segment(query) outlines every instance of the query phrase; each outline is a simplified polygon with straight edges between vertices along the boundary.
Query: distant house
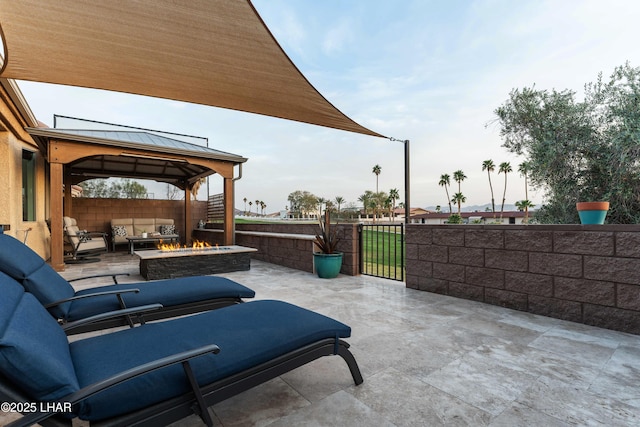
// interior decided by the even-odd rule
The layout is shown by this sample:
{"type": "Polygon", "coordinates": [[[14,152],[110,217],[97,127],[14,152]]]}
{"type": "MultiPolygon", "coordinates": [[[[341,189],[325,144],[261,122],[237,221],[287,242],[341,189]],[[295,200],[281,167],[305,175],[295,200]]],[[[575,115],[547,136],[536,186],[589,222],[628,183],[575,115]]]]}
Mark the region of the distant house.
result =
{"type": "MultiPolygon", "coordinates": [[[[496,213],[483,211],[484,212],[462,212],[461,215],[465,224],[493,224],[497,223],[508,224],[522,224],[525,217],[525,212],[519,211],[506,211],[502,213],[502,220],[499,212],[496,213]]],[[[446,224],[451,213],[444,213],[428,212],[428,213],[417,215],[411,215],[410,219],[410,223],[419,224],[446,224]]],[[[529,219],[533,213],[529,211],[529,219]]]]}
{"type": "MultiPolygon", "coordinates": [[[[400,222],[404,221],[406,212],[404,208],[395,208],[393,211],[393,221],[400,222]]],[[[410,208],[410,219],[417,215],[421,215],[431,213],[427,210],[422,208],[410,208]]],[[[389,211],[383,208],[380,212],[376,219],[376,220],[381,221],[390,221],[389,211]]],[[[373,220],[373,213],[370,211],[365,213],[365,209],[360,209],[360,214],[359,219],[364,220],[373,220]]]]}
{"type": "MultiPolygon", "coordinates": [[[[409,214],[412,219],[414,216],[425,215],[432,213],[431,211],[421,208],[411,208],[409,214]]],[[[397,208],[393,210],[394,214],[394,218],[399,219],[404,219],[405,217],[406,212],[404,208],[397,208]]]]}

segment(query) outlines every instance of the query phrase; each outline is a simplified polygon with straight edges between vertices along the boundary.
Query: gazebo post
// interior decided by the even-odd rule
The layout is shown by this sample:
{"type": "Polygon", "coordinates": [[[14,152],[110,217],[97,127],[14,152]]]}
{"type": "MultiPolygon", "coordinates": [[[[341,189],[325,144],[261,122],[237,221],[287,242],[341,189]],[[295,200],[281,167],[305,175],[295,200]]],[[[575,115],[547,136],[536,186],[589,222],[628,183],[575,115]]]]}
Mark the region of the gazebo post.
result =
{"type": "Polygon", "coordinates": [[[234,202],[234,179],[225,177],[224,182],[224,245],[235,245],[234,202]]]}
{"type": "Polygon", "coordinates": [[[185,237],[185,242],[187,246],[191,246],[192,242],[192,228],[191,210],[191,194],[193,185],[186,184],[185,187],[185,194],[184,215],[185,237]]]}
{"type": "Polygon", "coordinates": [[[63,216],[69,216],[69,217],[73,216],[72,189],[72,184],[71,175],[68,167],[64,167],[64,188],[63,211],[63,216]]]}
{"type": "Polygon", "coordinates": [[[63,231],[63,163],[50,162],[50,185],[51,241],[51,266],[57,271],[63,271],[65,266],[64,264],[63,231]]]}

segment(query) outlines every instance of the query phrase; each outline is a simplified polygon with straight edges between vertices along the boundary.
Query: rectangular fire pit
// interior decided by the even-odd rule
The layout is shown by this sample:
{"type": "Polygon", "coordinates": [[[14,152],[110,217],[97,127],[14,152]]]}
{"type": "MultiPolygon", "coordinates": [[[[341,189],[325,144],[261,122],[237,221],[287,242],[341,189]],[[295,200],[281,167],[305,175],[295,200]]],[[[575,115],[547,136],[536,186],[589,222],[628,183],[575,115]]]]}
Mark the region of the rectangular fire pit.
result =
{"type": "Polygon", "coordinates": [[[140,258],[140,273],[145,279],[150,280],[164,279],[187,276],[207,275],[237,271],[245,271],[250,269],[251,251],[256,253],[257,249],[235,245],[227,246],[200,248],[183,248],[168,251],[156,250],[137,251],[133,252],[140,258]]]}

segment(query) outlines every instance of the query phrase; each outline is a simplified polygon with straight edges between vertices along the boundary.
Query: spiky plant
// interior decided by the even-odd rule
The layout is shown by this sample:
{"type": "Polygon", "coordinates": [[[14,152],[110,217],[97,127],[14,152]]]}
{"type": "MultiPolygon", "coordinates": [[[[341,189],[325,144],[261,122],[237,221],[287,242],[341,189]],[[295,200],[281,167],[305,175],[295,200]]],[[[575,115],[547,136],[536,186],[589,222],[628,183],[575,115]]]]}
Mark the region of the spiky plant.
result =
{"type": "Polygon", "coordinates": [[[315,237],[314,243],[321,253],[327,254],[331,254],[335,253],[336,247],[340,239],[337,235],[336,231],[331,229],[330,218],[330,214],[329,209],[325,211],[324,221],[321,219],[319,223],[320,229],[320,233],[317,233],[315,237]]]}

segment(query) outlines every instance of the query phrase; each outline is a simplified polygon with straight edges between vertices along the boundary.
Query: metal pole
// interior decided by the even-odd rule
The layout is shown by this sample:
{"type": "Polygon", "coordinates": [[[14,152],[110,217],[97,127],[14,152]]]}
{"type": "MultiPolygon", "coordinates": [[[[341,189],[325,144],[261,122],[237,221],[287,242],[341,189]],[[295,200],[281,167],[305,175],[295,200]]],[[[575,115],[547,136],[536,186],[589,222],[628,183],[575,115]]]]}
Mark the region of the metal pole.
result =
{"type": "Polygon", "coordinates": [[[405,184],[405,223],[409,223],[410,213],[410,140],[401,140],[391,137],[390,140],[393,141],[398,141],[404,143],[405,166],[404,164],[405,174],[404,178],[405,184]]]}
{"type": "Polygon", "coordinates": [[[410,210],[410,142],[407,138],[407,140],[403,141],[405,145],[405,223],[409,224],[410,210]]]}

